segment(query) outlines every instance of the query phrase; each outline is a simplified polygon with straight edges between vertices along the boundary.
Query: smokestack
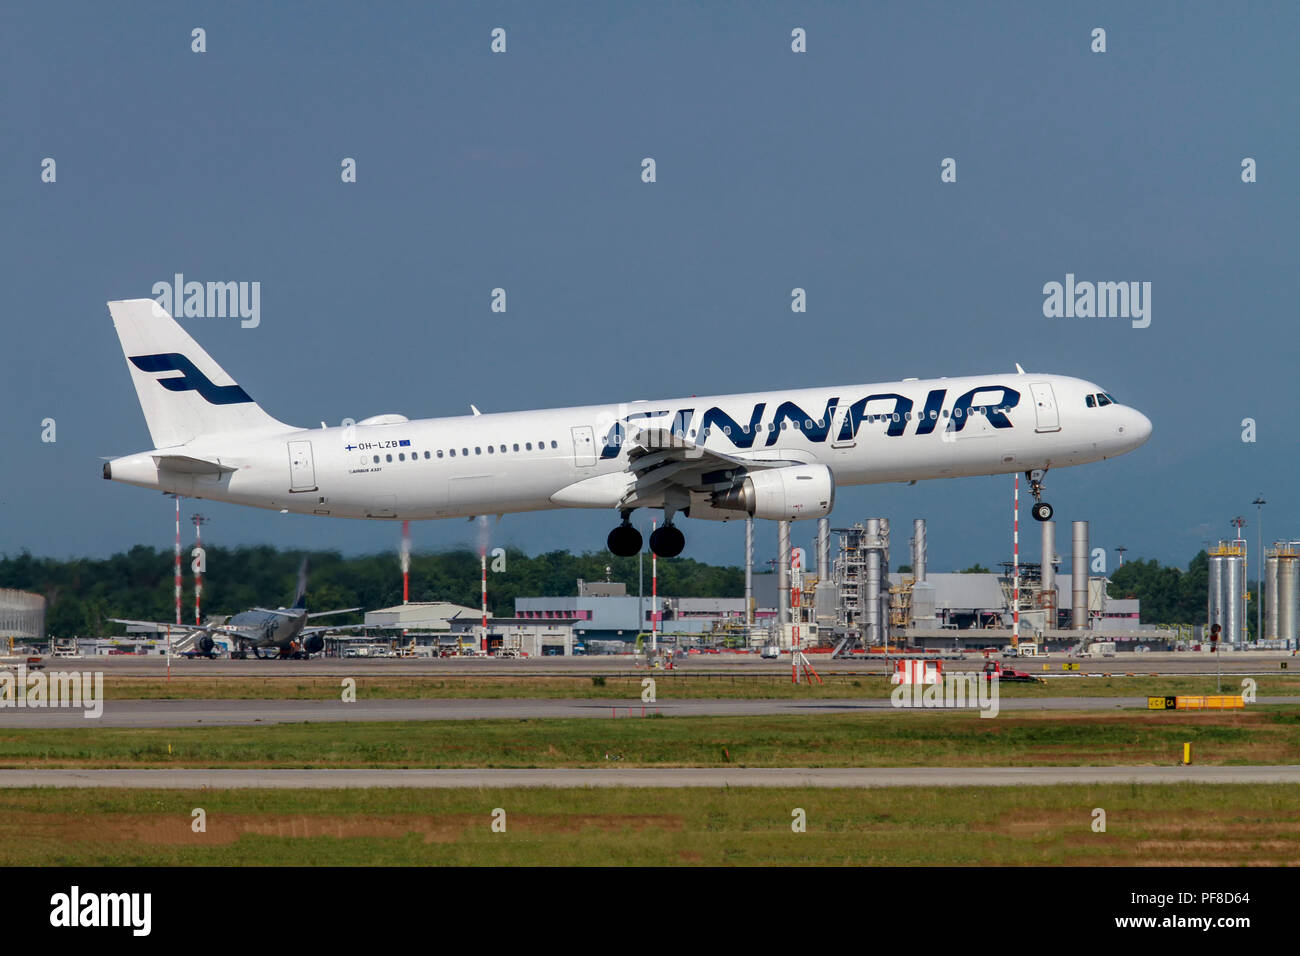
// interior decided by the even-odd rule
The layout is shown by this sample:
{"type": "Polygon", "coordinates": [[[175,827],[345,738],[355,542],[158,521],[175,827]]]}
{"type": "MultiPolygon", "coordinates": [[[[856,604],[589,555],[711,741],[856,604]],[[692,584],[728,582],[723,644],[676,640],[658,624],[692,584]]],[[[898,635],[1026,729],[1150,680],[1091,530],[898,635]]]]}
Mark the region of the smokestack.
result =
{"type": "Polygon", "coordinates": [[[1087,629],[1089,621],[1088,598],[1089,525],[1087,521],[1073,521],[1072,526],[1072,558],[1071,565],[1072,599],[1071,624],[1074,629],[1087,629]]]}
{"type": "Polygon", "coordinates": [[[926,522],[923,518],[914,519],[912,548],[913,570],[913,575],[916,582],[926,582],[927,549],[926,522]]]}
{"type": "Polygon", "coordinates": [[[830,572],[830,522],[828,517],[823,517],[818,520],[817,553],[817,578],[819,585],[827,580],[830,572]]]}
{"type": "Polygon", "coordinates": [[[401,541],[400,558],[403,586],[403,604],[409,603],[409,579],[411,546],[410,533],[410,521],[403,521],[401,541]]]}
{"type": "Polygon", "coordinates": [[[880,611],[882,552],[879,547],[881,528],[881,519],[870,518],[865,521],[866,536],[865,546],[866,556],[866,569],[864,609],[865,625],[863,637],[865,645],[870,645],[881,641],[880,611]]]}
{"type": "Polygon", "coordinates": [[[785,628],[790,619],[790,562],[791,556],[790,533],[790,521],[783,520],[778,522],[778,621],[779,629],[778,644],[784,640],[785,628]]]}
{"type": "Polygon", "coordinates": [[[753,517],[747,517],[745,523],[745,621],[748,628],[754,624],[753,596],[753,569],[754,547],[754,521],[753,517]]]}

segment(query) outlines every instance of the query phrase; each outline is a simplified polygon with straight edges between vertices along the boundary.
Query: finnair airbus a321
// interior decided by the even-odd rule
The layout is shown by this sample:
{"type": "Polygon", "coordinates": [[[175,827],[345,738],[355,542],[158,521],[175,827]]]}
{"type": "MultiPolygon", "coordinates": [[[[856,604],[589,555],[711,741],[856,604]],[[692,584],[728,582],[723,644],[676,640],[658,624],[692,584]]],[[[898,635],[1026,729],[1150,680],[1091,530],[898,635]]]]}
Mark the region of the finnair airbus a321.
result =
{"type": "Polygon", "coordinates": [[[650,549],[664,558],[681,554],[686,540],[673,520],[679,515],[720,521],[745,515],[772,520],[814,519],[831,513],[837,486],[1026,472],[1034,499],[1033,517],[1050,520],[1052,507],[1041,499],[1047,469],[1095,462],[1131,451],[1148,440],[1152,424],[1140,411],[1118,403],[1101,387],[1074,377],[1026,372],[816,388],[486,414],[416,420],[388,413],[338,427],[296,428],[270,417],[152,298],[108,302],[155,448],[105,462],[102,477],[175,494],[297,513],[375,519],[434,519],[566,508],[612,509],[623,519],[608,535],[609,551],[624,556],[639,553],[643,538],[628,518],[636,508],[664,509],[664,524],[651,536],[650,549]]]}

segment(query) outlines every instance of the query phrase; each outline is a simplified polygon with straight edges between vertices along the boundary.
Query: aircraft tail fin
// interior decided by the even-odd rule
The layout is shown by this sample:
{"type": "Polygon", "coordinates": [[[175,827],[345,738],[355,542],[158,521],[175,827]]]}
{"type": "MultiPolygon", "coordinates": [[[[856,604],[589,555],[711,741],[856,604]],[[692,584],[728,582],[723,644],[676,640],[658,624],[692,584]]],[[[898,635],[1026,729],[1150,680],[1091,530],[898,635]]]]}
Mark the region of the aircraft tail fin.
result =
{"type": "Polygon", "coordinates": [[[150,298],[107,302],[154,445],[161,448],[184,444],[200,436],[279,427],[285,430],[292,428],[270,416],[206,353],[167,311],[150,298]]]}

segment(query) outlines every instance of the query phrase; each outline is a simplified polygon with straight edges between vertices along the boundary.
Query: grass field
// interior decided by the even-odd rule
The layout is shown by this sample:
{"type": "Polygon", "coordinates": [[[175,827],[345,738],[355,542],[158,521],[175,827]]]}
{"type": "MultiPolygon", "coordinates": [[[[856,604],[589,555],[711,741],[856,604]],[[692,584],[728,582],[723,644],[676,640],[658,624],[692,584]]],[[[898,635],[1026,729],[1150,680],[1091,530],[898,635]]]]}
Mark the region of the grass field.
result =
{"type": "MultiPolygon", "coordinates": [[[[631,676],[605,676],[596,681],[586,676],[549,676],[491,677],[467,675],[446,677],[366,676],[356,678],[356,697],[395,699],[453,698],[546,698],[639,699],[643,677],[654,677],[658,698],[831,699],[887,698],[892,688],[885,676],[823,674],[823,685],[792,685],[788,674],[718,675],[703,672],[648,672],[631,676]]],[[[343,677],[226,676],[159,678],[109,674],[105,678],[106,699],[339,699],[343,677]]],[[[1218,693],[1216,677],[1079,677],[1055,676],[1040,684],[1003,683],[999,692],[1009,698],[1044,698],[1056,696],[1134,696],[1218,693]]],[[[1259,696],[1300,696],[1300,673],[1255,676],[1259,696]]],[[[1223,693],[1241,693],[1241,677],[1224,674],[1221,683],[1223,693]]],[[[1032,664],[1020,668],[1040,674],[1032,664]]]]}
{"type": "Polygon", "coordinates": [[[25,865],[746,865],[1178,865],[1271,866],[1300,864],[1300,787],[1177,784],[1165,786],[1065,786],[1014,788],[905,788],[872,790],[696,789],[224,791],[0,790],[0,865],[25,865]],[[194,808],[206,811],[206,833],[191,831],[194,808]],[[505,810],[505,833],[491,831],[492,813],[505,810]],[[806,813],[806,832],[792,832],[795,808],[806,813]],[[1092,830],[1096,808],[1106,811],[1105,833],[1092,830]]]}
{"type": "Polygon", "coordinates": [[[1300,764],[1300,711],[1287,705],[1232,712],[1006,712],[991,721],[971,712],[932,711],[780,716],[317,723],[179,728],[0,729],[0,767],[358,767],[362,768],[591,767],[617,762],[624,766],[806,766],[810,767],[1144,765],[1178,763],[1184,741],[1192,741],[1197,764],[1300,764]]]}

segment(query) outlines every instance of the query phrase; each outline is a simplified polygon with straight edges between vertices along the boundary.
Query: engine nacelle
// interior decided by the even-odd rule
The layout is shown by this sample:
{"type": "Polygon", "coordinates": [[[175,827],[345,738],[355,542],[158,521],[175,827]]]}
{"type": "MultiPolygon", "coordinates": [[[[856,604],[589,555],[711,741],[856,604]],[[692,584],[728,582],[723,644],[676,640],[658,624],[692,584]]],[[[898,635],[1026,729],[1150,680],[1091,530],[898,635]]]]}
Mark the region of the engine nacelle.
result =
{"type": "Polygon", "coordinates": [[[324,646],[324,639],[318,634],[310,635],[303,641],[303,649],[305,653],[312,654],[320,652],[324,646]]]}
{"type": "Polygon", "coordinates": [[[212,653],[213,649],[215,645],[213,639],[209,636],[205,634],[197,638],[194,645],[196,651],[201,654],[206,655],[212,653]]]}
{"type": "Polygon", "coordinates": [[[744,512],[753,517],[771,520],[797,520],[824,517],[833,509],[835,486],[830,469],[823,465],[798,465],[750,472],[738,486],[713,494],[712,505],[718,509],[744,512]]]}

